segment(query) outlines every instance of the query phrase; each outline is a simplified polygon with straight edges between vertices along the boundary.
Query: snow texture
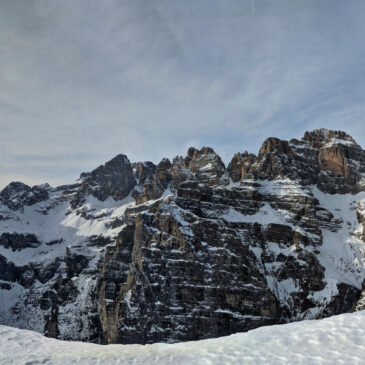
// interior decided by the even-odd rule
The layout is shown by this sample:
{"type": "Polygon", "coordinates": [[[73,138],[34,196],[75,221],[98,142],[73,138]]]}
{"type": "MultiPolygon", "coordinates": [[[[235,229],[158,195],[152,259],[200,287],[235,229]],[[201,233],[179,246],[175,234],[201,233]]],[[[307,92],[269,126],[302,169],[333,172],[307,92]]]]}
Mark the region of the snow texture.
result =
{"type": "Polygon", "coordinates": [[[344,314],[321,320],[297,322],[288,324],[264,327],[247,332],[219,338],[199,341],[174,344],[132,345],[109,345],[105,346],[87,343],[69,342],[46,338],[36,332],[4,326],[0,326],[0,363],[4,365],[47,364],[51,365],[66,364],[160,364],[283,364],[363,364],[365,356],[365,311],[349,314],[344,314]]]}

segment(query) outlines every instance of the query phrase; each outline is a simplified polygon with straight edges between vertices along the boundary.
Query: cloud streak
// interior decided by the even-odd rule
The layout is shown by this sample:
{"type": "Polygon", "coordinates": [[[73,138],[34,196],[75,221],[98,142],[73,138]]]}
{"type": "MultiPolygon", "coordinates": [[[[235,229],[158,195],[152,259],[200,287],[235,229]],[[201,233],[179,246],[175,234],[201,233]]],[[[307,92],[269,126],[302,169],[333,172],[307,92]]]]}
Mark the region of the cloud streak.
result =
{"type": "Polygon", "coordinates": [[[347,130],[365,147],[365,131],[362,127],[364,111],[364,67],[365,5],[363,1],[342,2],[329,0],[317,1],[262,0],[232,1],[172,0],[144,1],[46,1],[30,0],[26,2],[10,0],[0,3],[0,153],[0,187],[14,179],[33,184],[48,181],[52,184],[71,182],[83,171],[91,169],[120,153],[126,153],[132,161],[149,160],[157,162],[164,156],[172,158],[176,154],[184,154],[188,146],[212,145],[227,163],[235,152],[246,150],[256,152],[263,139],[272,135],[282,138],[301,137],[305,130],[322,127],[347,130]]]}

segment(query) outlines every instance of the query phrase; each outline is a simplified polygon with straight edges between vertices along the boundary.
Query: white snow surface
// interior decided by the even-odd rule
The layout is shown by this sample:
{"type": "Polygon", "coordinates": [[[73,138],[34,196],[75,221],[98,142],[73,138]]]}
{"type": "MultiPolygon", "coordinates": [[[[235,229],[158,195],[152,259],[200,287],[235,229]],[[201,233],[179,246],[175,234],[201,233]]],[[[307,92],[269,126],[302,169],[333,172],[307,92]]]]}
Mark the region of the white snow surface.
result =
{"type": "Polygon", "coordinates": [[[0,326],[0,364],[5,365],[46,364],[50,365],[67,364],[137,364],[175,364],[218,364],[312,364],[364,364],[365,354],[365,311],[355,313],[344,314],[321,320],[313,321],[304,321],[281,325],[263,327],[244,333],[240,333],[225,337],[198,341],[172,344],[134,345],[100,345],[87,343],[62,341],[44,337],[36,332],[4,326],[0,326]]]}
{"type": "Polygon", "coordinates": [[[320,253],[318,257],[320,262],[325,268],[325,279],[328,284],[322,291],[313,293],[313,297],[324,303],[329,301],[337,292],[336,282],[342,282],[352,285],[361,289],[363,281],[365,280],[365,246],[364,242],[356,237],[355,232],[360,229],[363,229],[363,225],[358,222],[356,214],[356,209],[359,201],[361,205],[365,198],[364,192],[355,195],[347,194],[326,194],[313,187],[314,196],[319,200],[321,206],[326,208],[338,222],[339,229],[334,232],[327,229],[322,229],[323,243],[319,248],[320,253]]]}

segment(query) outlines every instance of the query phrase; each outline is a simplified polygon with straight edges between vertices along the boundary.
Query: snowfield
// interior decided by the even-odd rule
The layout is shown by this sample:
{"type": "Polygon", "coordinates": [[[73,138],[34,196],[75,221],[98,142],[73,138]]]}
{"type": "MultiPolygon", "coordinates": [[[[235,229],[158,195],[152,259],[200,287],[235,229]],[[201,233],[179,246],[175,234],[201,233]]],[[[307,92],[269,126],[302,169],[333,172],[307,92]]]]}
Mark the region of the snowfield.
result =
{"type": "Polygon", "coordinates": [[[219,338],[199,341],[174,344],[132,345],[110,345],[106,346],[77,342],[68,342],[47,338],[36,332],[4,326],[0,326],[0,364],[4,365],[17,364],[63,364],[160,364],[200,364],[305,364],[365,364],[365,311],[348,314],[344,314],[321,320],[313,321],[304,321],[288,324],[263,327],[247,332],[219,338]]]}

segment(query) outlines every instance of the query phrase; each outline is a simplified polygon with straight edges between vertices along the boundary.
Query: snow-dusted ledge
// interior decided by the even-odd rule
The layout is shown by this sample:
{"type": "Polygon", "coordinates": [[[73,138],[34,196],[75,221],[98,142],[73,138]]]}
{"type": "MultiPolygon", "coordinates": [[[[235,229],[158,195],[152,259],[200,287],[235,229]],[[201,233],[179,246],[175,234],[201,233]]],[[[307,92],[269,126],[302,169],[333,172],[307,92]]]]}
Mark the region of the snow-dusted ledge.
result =
{"type": "Polygon", "coordinates": [[[67,342],[46,338],[35,332],[0,325],[0,364],[7,364],[89,364],[160,364],[262,364],[363,364],[365,357],[365,311],[349,314],[344,314],[321,320],[313,321],[305,321],[281,325],[264,327],[245,333],[241,333],[221,338],[175,344],[133,345],[110,345],[106,346],[76,342],[67,342]]]}

